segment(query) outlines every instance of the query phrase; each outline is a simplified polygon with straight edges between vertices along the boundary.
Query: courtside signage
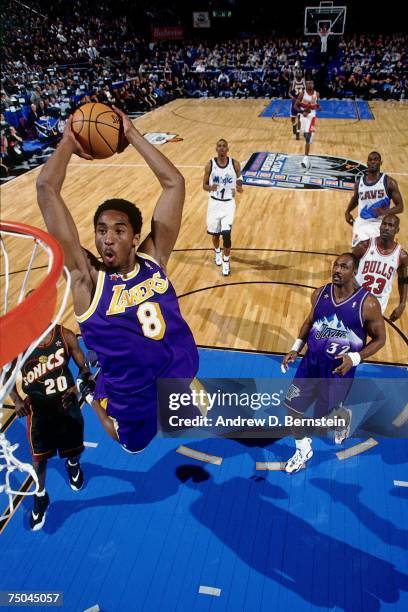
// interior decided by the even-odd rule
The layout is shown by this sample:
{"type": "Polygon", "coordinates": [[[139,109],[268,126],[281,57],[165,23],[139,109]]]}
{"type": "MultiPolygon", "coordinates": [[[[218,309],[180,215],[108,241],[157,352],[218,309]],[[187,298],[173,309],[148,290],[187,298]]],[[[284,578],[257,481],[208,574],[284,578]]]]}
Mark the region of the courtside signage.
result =
{"type": "Polygon", "coordinates": [[[291,155],[283,153],[263,152],[252,153],[250,158],[245,164],[242,173],[244,184],[265,187],[272,187],[285,189],[306,189],[310,190],[323,189],[352,191],[358,178],[367,170],[367,166],[357,161],[345,158],[315,155],[309,155],[309,166],[306,170],[300,165],[304,155],[291,155]]]}

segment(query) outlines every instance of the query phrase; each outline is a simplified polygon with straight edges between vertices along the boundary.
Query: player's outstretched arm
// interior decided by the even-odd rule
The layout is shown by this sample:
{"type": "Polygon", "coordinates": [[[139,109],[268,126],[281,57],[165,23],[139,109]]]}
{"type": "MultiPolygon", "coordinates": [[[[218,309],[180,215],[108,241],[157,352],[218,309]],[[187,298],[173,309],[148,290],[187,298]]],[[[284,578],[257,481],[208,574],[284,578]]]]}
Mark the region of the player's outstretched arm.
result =
{"type": "Polygon", "coordinates": [[[284,373],[288,367],[288,364],[295,361],[307,341],[308,336],[313,325],[313,318],[314,308],[317,300],[322,288],[314,289],[311,300],[312,307],[307,317],[303,323],[301,327],[299,332],[298,337],[295,341],[290,351],[285,355],[283,359],[281,368],[284,373]]]}
{"type": "Polygon", "coordinates": [[[369,240],[365,240],[358,243],[352,250],[352,252],[357,258],[359,260],[363,257],[367,250],[369,246],[369,240]]]}
{"type": "Polygon", "coordinates": [[[237,193],[243,193],[243,183],[241,175],[241,167],[238,161],[234,159],[233,160],[233,164],[234,168],[237,178],[236,185],[236,189],[237,193]]]}
{"type": "MultiPolygon", "coordinates": [[[[69,350],[70,355],[74,360],[79,369],[76,382],[76,387],[82,398],[92,405],[94,391],[95,391],[96,384],[92,378],[83,353],[76,336],[72,331],[64,327],[63,330],[63,334],[69,350]]],[[[69,405],[69,398],[64,398],[66,399],[65,403],[67,408],[69,405]]]]}
{"type": "Polygon", "coordinates": [[[386,340],[386,335],[385,322],[381,310],[380,304],[374,296],[368,295],[364,302],[363,309],[363,320],[366,325],[367,333],[371,337],[371,341],[366,345],[360,353],[361,360],[364,360],[378,352],[385,344],[386,340]]]}
{"type": "Polygon", "coordinates": [[[357,182],[354,187],[354,192],[352,197],[345,212],[345,219],[348,224],[353,225],[354,221],[354,219],[352,215],[351,216],[351,211],[355,209],[358,205],[358,182],[357,182]]]}
{"type": "Polygon", "coordinates": [[[24,401],[18,392],[16,386],[10,393],[10,397],[14,404],[14,408],[16,413],[18,417],[23,417],[29,415],[31,411],[29,401],[24,401]]]}
{"type": "Polygon", "coordinates": [[[398,289],[400,301],[399,305],[394,309],[390,316],[390,320],[394,322],[401,317],[405,309],[406,304],[408,296],[408,255],[405,251],[401,251],[400,264],[398,268],[398,289]]]}
{"type": "Polygon", "coordinates": [[[153,256],[161,266],[165,268],[178,236],[180,228],[185,197],[185,183],[184,178],[171,161],[167,158],[143,137],[124,113],[115,107],[113,107],[116,113],[121,117],[125,138],[140,153],[159,181],[163,190],[155,206],[151,224],[151,232],[141,245],[140,250],[153,256]]]}
{"type": "Polygon", "coordinates": [[[217,185],[209,185],[209,181],[211,172],[211,161],[208,161],[208,162],[205,167],[203,181],[203,189],[208,192],[215,191],[217,191],[217,185]]]}
{"type": "Polygon", "coordinates": [[[81,247],[78,232],[71,214],[61,196],[61,191],[69,161],[73,153],[87,159],[93,159],[85,153],[73,134],[71,128],[71,119],[69,119],[65,128],[63,137],[54,153],[46,162],[37,180],[37,197],[39,206],[48,231],[58,240],[64,250],[65,263],[72,275],[72,288],[74,300],[74,305],[76,312],[82,312],[88,307],[92,288],[92,279],[89,261],[81,247]]]}
{"type": "Polygon", "coordinates": [[[402,196],[400,192],[398,184],[396,180],[388,176],[388,188],[389,194],[391,199],[394,204],[394,207],[392,207],[385,212],[385,214],[389,213],[398,214],[402,213],[404,210],[404,205],[402,196]]]}

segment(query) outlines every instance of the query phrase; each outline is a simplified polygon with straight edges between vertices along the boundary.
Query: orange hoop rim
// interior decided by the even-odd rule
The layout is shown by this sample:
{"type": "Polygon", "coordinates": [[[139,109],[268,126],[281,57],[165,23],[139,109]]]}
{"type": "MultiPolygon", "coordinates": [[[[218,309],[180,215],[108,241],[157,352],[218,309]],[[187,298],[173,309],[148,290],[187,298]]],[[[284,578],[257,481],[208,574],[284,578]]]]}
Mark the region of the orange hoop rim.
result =
{"type": "Polygon", "coordinates": [[[57,283],[62,273],[64,266],[64,256],[62,248],[55,238],[41,229],[25,224],[12,221],[0,221],[0,232],[10,232],[17,235],[32,236],[34,240],[39,240],[48,246],[53,253],[52,265],[47,275],[29,296],[25,298],[22,302],[0,317],[0,367],[11,361],[24,350],[47,329],[52,320],[55,310],[57,298],[57,283]]]}

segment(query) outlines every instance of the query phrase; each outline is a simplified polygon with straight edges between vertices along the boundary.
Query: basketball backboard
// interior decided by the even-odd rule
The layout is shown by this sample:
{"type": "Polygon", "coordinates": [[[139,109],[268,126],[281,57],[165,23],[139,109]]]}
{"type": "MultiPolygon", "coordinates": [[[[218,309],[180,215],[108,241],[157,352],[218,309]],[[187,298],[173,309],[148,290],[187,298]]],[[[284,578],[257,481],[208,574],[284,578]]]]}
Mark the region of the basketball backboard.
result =
{"type": "Polygon", "coordinates": [[[342,35],[344,32],[347,6],[336,6],[331,2],[320,2],[320,6],[311,6],[305,8],[304,33],[306,35],[319,35],[320,31],[324,29],[329,35],[342,35]]]}

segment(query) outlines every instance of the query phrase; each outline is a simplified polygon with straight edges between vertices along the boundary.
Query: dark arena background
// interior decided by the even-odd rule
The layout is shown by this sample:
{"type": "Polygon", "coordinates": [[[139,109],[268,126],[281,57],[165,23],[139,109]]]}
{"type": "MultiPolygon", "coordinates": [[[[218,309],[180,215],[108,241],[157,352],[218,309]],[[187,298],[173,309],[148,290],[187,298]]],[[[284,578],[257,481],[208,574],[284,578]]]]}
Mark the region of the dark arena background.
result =
{"type": "MultiPolygon", "coordinates": [[[[186,409],[187,417],[203,418],[170,431],[170,417],[185,413],[171,408],[165,386],[159,393],[159,432],[142,453],[128,454],[106,434],[87,398],[77,395],[84,421],[83,488],[73,491],[63,459],[49,459],[45,485],[50,499],[41,529],[32,529],[37,476],[32,469],[32,416],[15,409],[15,393],[2,392],[0,455],[0,606],[43,609],[56,606],[71,612],[204,612],[403,611],[408,609],[408,311],[406,307],[408,280],[408,174],[407,35],[401,3],[326,2],[221,0],[16,1],[2,2],[1,147],[1,218],[46,230],[35,192],[41,171],[55,153],[70,115],[87,104],[104,104],[124,112],[141,135],[174,164],[185,180],[185,201],[179,233],[166,270],[199,351],[198,380],[171,389],[202,392],[200,410],[186,409]],[[312,380],[326,401],[322,409],[346,419],[346,436],[317,424],[302,437],[284,423],[287,405],[302,398],[303,388],[294,377],[308,347],[295,345],[310,311],[312,295],[319,296],[308,330],[327,340],[327,353],[359,361],[358,332],[371,338],[385,328],[385,343],[355,367],[355,378],[339,404],[329,404],[333,372],[322,373],[320,357],[312,380]],[[329,288],[336,259],[354,248],[363,260],[348,306],[356,328],[340,319],[346,308],[329,288]],[[225,197],[236,204],[235,217],[213,230],[210,208],[225,197]],[[364,199],[378,209],[370,218],[378,233],[357,238],[357,222],[366,223],[364,199]],[[366,321],[358,283],[368,290],[378,316],[375,325],[366,321]],[[222,161],[219,179],[220,144],[237,163],[231,186],[222,161]],[[207,404],[212,392],[247,399],[232,406],[207,404]],[[258,406],[260,394],[272,394],[271,405],[258,406]],[[306,101],[304,87],[310,80],[313,103],[306,101]],[[360,206],[346,212],[355,191],[360,206]],[[214,248],[219,233],[221,250],[217,266],[214,248]],[[285,369],[281,361],[293,349],[293,359],[285,369]],[[334,313],[318,315],[331,302],[334,313]],[[288,473],[296,450],[298,467],[288,473]],[[217,416],[236,420],[215,425],[217,416]],[[384,217],[388,204],[398,215],[384,217]],[[378,305],[391,292],[381,315],[378,305]],[[345,348],[339,339],[353,337],[345,348]],[[295,79],[304,84],[294,93],[295,79]],[[212,200],[211,184],[220,198],[212,200]]],[[[122,152],[91,161],[73,154],[65,171],[61,195],[74,219],[83,247],[95,255],[94,211],[105,200],[118,197],[137,204],[143,215],[142,240],[148,235],[154,210],[162,189],[145,156],[131,145],[122,152]]],[[[0,339],[13,347],[26,323],[22,315],[10,322],[6,316],[32,289],[38,318],[50,302],[39,287],[50,272],[49,255],[33,240],[12,235],[1,225],[1,332],[8,326],[12,334],[0,339]]],[[[98,355],[83,341],[70,294],[60,313],[59,323],[73,331],[97,381],[101,373],[98,355]]],[[[154,347],[166,339],[159,302],[163,297],[157,289],[145,321],[135,314],[154,347]]],[[[138,291],[153,290],[157,264],[147,258],[144,267],[155,272],[138,291]]],[[[109,278],[124,285],[133,276],[117,270],[109,278]]],[[[3,391],[7,378],[5,363],[18,355],[19,349],[1,362],[3,391]]],[[[134,307],[133,294],[125,290],[118,302],[134,307]]],[[[134,357],[142,361],[149,356],[135,343],[134,357]]],[[[58,306],[63,302],[64,282],[57,282],[58,306]]],[[[318,403],[311,402],[306,416],[318,416],[318,403]]],[[[78,367],[72,359],[68,364],[75,380],[78,367]]],[[[51,387],[62,384],[61,377],[49,379],[51,387]]],[[[16,390],[24,399],[19,375],[16,390]]],[[[94,308],[101,294],[95,289],[94,308]]],[[[39,364],[51,363],[41,354],[39,364]]]]}

